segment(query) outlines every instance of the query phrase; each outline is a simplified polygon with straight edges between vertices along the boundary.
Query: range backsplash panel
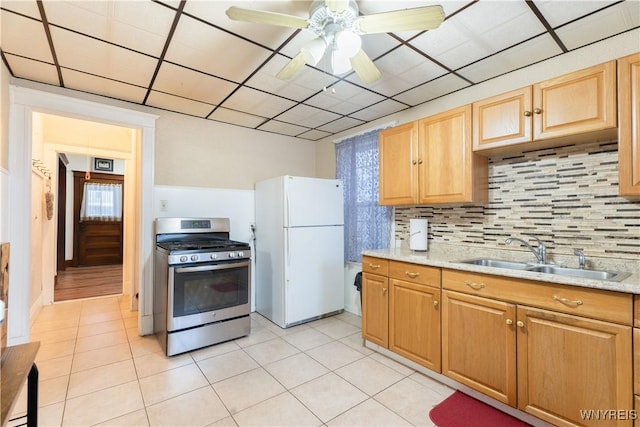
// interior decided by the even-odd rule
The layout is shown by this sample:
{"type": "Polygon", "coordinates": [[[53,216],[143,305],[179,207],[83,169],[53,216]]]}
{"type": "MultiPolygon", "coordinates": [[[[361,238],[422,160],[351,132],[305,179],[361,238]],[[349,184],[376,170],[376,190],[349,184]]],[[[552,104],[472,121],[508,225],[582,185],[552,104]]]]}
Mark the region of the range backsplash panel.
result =
{"type": "Polygon", "coordinates": [[[560,254],[573,254],[573,248],[582,248],[587,255],[637,259],[640,255],[640,200],[631,200],[618,196],[618,160],[617,141],[613,142],[582,144],[528,152],[511,156],[489,158],[489,203],[482,205],[445,205],[397,207],[395,211],[395,238],[405,244],[409,239],[409,219],[419,217],[429,219],[429,239],[438,242],[460,243],[505,248],[504,240],[508,237],[532,234],[542,239],[550,250],[560,254]]]}

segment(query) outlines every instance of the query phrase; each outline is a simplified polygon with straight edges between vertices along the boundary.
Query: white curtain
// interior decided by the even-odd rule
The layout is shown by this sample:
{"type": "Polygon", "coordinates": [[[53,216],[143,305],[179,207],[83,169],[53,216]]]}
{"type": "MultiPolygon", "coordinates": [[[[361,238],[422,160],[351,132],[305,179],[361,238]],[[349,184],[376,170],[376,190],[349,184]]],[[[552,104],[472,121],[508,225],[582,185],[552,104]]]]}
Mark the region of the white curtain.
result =
{"type": "Polygon", "coordinates": [[[393,210],[391,207],[378,205],[379,190],[378,129],[364,134],[348,138],[336,145],[337,178],[342,180],[344,184],[345,220],[345,261],[361,262],[361,250],[370,249],[389,248],[393,210]]]}
{"type": "Polygon", "coordinates": [[[85,183],[84,185],[80,216],[80,221],[121,221],[122,217],[122,184],[92,183],[85,183]]]}

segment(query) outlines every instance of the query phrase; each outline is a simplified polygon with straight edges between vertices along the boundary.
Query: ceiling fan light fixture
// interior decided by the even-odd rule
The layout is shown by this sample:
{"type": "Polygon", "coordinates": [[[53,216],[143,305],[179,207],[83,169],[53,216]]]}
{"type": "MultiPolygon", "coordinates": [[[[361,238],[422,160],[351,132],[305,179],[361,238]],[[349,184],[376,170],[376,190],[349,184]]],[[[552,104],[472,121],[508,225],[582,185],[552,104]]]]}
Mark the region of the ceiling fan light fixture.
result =
{"type": "Polygon", "coordinates": [[[318,37],[305,44],[301,49],[305,62],[312,66],[316,66],[323,56],[325,52],[327,47],[327,43],[322,37],[318,37]]]}
{"type": "Polygon", "coordinates": [[[335,42],[337,49],[341,52],[339,53],[349,58],[353,57],[360,50],[362,43],[360,36],[352,31],[348,30],[343,30],[338,32],[335,36],[335,42]]]}
{"type": "Polygon", "coordinates": [[[339,75],[344,74],[348,72],[352,69],[350,58],[337,49],[332,49],[331,54],[331,63],[332,73],[335,75],[339,75]]]}

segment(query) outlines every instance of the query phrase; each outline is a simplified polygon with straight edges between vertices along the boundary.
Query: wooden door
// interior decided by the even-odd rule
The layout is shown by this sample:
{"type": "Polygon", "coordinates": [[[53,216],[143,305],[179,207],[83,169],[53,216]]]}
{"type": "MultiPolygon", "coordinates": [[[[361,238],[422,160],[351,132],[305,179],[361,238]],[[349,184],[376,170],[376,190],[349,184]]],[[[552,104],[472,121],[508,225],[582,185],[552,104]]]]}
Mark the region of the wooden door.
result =
{"type": "Polygon", "coordinates": [[[640,75],[640,52],[618,60],[618,80],[619,89],[618,93],[619,111],[619,192],[621,196],[640,196],[640,75]]]}
{"type": "Polygon", "coordinates": [[[416,121],[381,131],[379,135],[379,205],[398,205],[415,204],[417,200],[418,172],[417,167],[417,141],[418,135],[416,121]]]}
{"type": "Polygon", "coordinates": [[[575,72],[533,85],[533,127],[534,139],[547,139],[615,128],[617,124],[616,91],[616,61],[609,62],[575,72]]]}
{"type": "Polygon", "coordinates": [[[482,100],[473,104],[473,151],[502,147],[521,143],[532,142],[532,87],[528,86],[523,88],[482,100]]]}
{"type": "Polygon", "coordinates": [[[562,426],[584,425],[591,426],[631,426],[631,420],[601,419],[585,419],[584,410],[605,411],[613,409],[622,411],[633,409],[632,364],[632,327],[534,308],[517,306],[518,408],[555,425],[562,426]]]}
{"type": "Polygon", "coordinates": [[[364,272],[362,276],[362,295],[363,301],[362,308],[363,312],[362,319],[362,333],[364,338],[383,347],[388,348],[388,278],[386,277],[364,272]]]}
{"type": "Polygon", "coordinates": [[[516,379],[516,337],[515,324],[516,306],[509,303],[443,290],[442,295],[442,373],[455,380],[504,403],[515,407],[517,386],[516,379]]]}
{"type": "Polygon", "coordinates": [[[65,162],[61,159],[64,154],[58,156],[58,182],[56,195],[57,197],[57,241],[56,243],[57,271],[64,271],[66,267],[65,251],[66,247],[66,206],[67,190],[66,186],[67,180],[67,170],[65,162]]]}
{"type": "Polygon", "coordinates": [[[441,372],[440,317],[440,289],[390,278],[389,323],[389,349],[419,364],[437,372],[441,372]]]}
{"type": "Polygon", "coordinates": [[[74,171],[74,254],[72,266],[89,266],[100,265],[121,264],[123,259],[123,221],[80,221],[80,214],[84,184],[85,182],[106,183],[117,183],[124,184],[124,177],[120,175],[98,173],[92,172],[90,181],[85,179],[85,172],[74,171]]]}

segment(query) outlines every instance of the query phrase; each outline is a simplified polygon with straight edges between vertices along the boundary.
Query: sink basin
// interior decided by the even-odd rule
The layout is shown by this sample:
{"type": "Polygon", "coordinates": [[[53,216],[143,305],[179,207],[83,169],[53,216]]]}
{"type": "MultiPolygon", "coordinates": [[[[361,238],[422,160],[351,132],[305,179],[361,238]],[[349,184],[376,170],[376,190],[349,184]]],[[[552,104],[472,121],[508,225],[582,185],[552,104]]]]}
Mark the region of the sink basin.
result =
{"type": "Polygon", "coordinates": [[[609,271],[590,270],[569,268],[551,265],[536,265],[528,267],[526,271],[538,272],[566,276],[590,279],[613,281],[621,281],[630,276],[630,273],[609,271]]]}
{"type": "Polygon", "coordinates": [[[477,265],[481,266],[499,268],[519,270],[525,270],[532,265],[524,263],[501,260],[493,259],[481,258],[476,259],[472,259],[459,262],[463,263],[477,265]]]}
{"type": "Polygon", "coordinates": [[[612,281],[620,282],[632,274],[624,272],[606,271],[568,268],[555,265],[545,265],[526,263],[514,262],[510,261],[486,258],[468,259],[460,262],[462,263],[488,267],[535,272],[565,276],[589,279],[612,281]]]}

